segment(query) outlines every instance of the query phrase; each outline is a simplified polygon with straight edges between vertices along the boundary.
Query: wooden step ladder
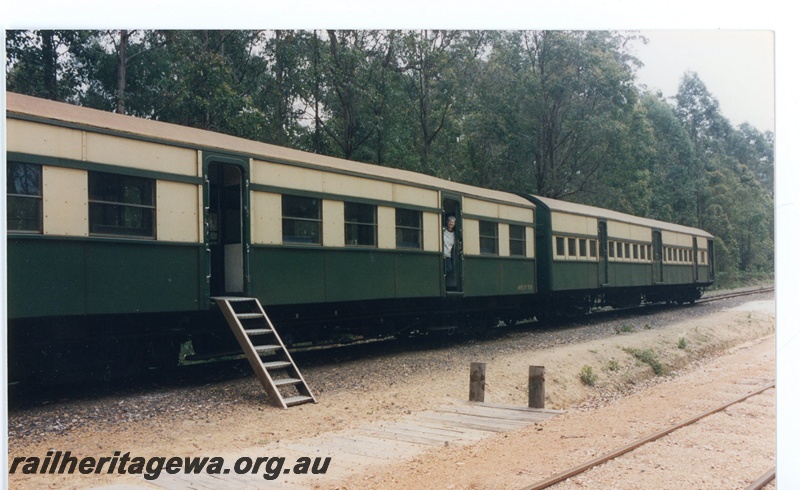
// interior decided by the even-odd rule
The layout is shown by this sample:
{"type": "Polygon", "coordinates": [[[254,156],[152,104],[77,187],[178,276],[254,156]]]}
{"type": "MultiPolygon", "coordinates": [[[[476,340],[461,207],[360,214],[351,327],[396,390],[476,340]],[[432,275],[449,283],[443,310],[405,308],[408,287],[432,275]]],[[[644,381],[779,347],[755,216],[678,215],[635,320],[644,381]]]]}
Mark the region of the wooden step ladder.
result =
{"type": "Polygon", "coordinates": [[[312,402],[316,404],[316,400],[294,362],[258,299],[243,297],[212,297],[219,307],[236,337],[260,382],[274,404],[285,409],[291,406],[312,402]]]}

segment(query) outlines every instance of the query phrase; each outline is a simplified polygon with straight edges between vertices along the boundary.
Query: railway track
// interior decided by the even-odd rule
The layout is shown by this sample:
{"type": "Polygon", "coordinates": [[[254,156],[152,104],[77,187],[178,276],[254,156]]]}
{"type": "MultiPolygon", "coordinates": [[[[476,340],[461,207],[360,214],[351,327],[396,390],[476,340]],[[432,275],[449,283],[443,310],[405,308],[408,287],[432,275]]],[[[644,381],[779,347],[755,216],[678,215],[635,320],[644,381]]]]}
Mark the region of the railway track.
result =
{"type": "Polygon", "coordinates": [[[704,303],[721,300],[750,295],[769,292],[774,292],[774,286],[766,286],[764,287],[734,291],[727,293],[716,294],[702,298],[696,301],[696,303],[704,303]]]}
{"type": "MultiPolygon", "coordinates": [[[[649,436],[640,439],[623,447],[605,454],[546,479],[519,490],[543,490],[589,470],[597,466],[613,460],[625,454],[635,450],[649,443],[659,440],[675,431],[692,425],[701,420],[724,410],[736,404],[741,403],[752,397],[762,393],[770,389],[774,389],[776,385],[774,381],[771,383],[734,400],[711,409],[649,436]]],[[[776,476],[774,467],[756,480],[746,490],[758,490],[767,485],[776,476]]]]}

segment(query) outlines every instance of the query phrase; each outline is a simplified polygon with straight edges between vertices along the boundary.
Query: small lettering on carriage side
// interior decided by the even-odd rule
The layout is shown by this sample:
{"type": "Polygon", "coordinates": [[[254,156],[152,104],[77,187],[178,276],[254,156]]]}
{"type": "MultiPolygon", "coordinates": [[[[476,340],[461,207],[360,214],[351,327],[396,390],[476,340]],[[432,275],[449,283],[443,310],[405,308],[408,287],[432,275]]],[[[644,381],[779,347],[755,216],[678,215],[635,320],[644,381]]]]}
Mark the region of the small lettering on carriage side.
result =
{"type": "Polygon", "coordinates": [[[520,291],[533,291],[534,289],[533,284],[520,284],[517,286],[517,290],[520,291]]]}

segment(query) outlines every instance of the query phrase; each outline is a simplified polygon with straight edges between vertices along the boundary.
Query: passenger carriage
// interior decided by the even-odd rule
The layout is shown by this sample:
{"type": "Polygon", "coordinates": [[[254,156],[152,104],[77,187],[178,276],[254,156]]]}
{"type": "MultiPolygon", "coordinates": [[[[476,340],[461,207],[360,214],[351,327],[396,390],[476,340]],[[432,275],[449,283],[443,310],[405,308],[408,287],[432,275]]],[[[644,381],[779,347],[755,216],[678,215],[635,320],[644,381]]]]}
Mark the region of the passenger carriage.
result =
{"type": "Polygon", "coordinates": [[[11,93],[7,95],[8,292],[9,342],[13,373],[33,369],[51,374],[71,363],[123,366],[172,364],[178,346],[190,338],[197,353],[210,353],[231,337],[210,298],[221,295],[246,295],[258,297],[290,343],[357,335],[379,336],[472,324],[492,318],[531,315],[535,291],[535,204],[519,196],[455,183],[410,172],[347,161],[180,126],[103,112],[11,93]],[[444,284],[441,231],[446,215],[457,217],[456,286],[449,291],[444,284]]]}
{"type": "Polygon", "coordinates": [[[562,312],[583,311],[592,306],[609,306],[618,307],[639,305],[642,301],[651,302],[668,301],[687,304],[699,298],[703,288],[712,284],[714,278],[713,257],[713,237],[703,230],[644,218],[590,206],[535,196],[527,196],[537,207],[537,248],[539,256],[537,283],[540,291],[558,305],[557,309],[562,312]]]}

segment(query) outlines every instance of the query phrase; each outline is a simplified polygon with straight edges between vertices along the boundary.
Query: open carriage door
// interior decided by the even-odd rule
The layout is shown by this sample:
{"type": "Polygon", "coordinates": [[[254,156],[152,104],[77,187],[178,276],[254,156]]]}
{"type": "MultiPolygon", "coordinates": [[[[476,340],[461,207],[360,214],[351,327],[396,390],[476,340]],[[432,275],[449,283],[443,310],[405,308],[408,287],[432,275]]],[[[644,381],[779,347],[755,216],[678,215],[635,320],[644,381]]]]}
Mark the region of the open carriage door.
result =
{"type": "Polygon", "coordinates": [[[442,240],[444,240],[444,231],[447,225],[447,221],[450,216],[455,217],[456,222],[455,227],[455,242],[452,249],[450,262],[444,257],[442,269],[445,294],[458,294],[463,292],[463,264],[464,260],[463,247],[463,232],[462,234],[463,222],[461,200],[459,196],[448,196],[442,195],[442,240]]]}
{"type": "Polygon", "coordinates": [[[655,284],[663,283],[663,246],[661,232],[659,231],[652,231],[653,260],[653,280],[655,284]]]}
{"type": "Polygon", "coordinates": [[[205,224],[207,251],[209,255],[209,286],[211,296],[240,295],[246,293],[246,222],[245,210],[246,188],[245,167],[241,165],[211,161],[207,166],[205,175],[206,179],[205,224]]]}
{"type": "Polygon", "coordinates": [[[609,284],[608,243],[607,221],[599,221],[598,224],[599,254],[599,283],[604,286],[609,284]]]}

